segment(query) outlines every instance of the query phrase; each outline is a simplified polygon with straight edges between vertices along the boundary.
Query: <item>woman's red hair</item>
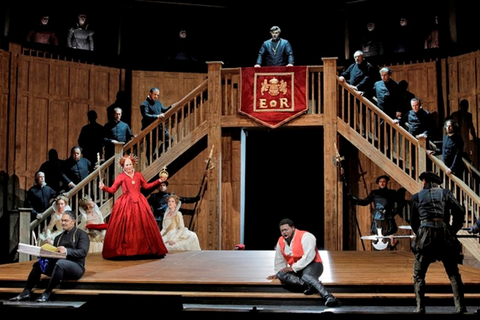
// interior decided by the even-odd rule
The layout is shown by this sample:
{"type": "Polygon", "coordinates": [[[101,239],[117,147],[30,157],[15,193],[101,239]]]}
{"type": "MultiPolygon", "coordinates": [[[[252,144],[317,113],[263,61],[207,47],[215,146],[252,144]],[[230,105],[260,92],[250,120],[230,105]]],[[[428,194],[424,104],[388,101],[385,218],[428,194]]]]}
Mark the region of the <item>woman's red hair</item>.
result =
{"type": "Polygon", "coordinates": [[[132,165],[134,166],[137,162],[137,158],[133,155],[130,155],[126,154],[120,159],[119,164],[122,168],[123,167],[125,163],[126,160],[129,159],[132,161],[132,165]]]}

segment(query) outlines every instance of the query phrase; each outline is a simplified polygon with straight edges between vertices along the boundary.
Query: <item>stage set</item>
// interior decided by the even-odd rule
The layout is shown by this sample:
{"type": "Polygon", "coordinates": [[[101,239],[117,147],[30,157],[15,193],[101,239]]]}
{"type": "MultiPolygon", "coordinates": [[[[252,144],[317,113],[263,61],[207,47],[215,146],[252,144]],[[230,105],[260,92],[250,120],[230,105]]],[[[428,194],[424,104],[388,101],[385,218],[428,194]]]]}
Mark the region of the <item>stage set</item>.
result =
{"type": "MultiPolygon", "coordinates": [[[[338,252],[320,251],[325,269],[320,279],[342,304],[339,308],[327,308],[317,294],[306,296],[302,292],[292,292],[283,287],[277,280],[271,281],[265,278],[273,273],[274,251],[253,251],[245,250],[215,251],[204,250],[200,251],[171,252],[162,259],[113,261],[103,259],[101,254],[88,254],[86,275],[78,281],[65,282],[53,292],[50,302],[11,302],[7,300],[22,291],[33,261],[0,265],[0,289],[1,307],[20,315],[28,311],[40,316],[43,311],[76,315],[94,312],[106,315],[125,315],[131,311],[191,314],[222,314],[245,313],[263,315],[267,314],[284,315],[301,314],[305,316],[359,314],[412,314],[415,307],[412,276],[413,255],[409,252],[391,251],[344,251],[338,252]]],[[[437,262],[432,264],[427,274],[427,315],[454,314],[453,294],[442,264],[437,262]]],[[[465,296],[469,315],[478,316],[480,307],[480,269],[460,264],[461,272],[465,286],[465,296]]],[[[34,292],[34,299],[44,291],[40,289],[34,292]]],[[[40,284],[43,289],[47,279],[40,284]]]]}

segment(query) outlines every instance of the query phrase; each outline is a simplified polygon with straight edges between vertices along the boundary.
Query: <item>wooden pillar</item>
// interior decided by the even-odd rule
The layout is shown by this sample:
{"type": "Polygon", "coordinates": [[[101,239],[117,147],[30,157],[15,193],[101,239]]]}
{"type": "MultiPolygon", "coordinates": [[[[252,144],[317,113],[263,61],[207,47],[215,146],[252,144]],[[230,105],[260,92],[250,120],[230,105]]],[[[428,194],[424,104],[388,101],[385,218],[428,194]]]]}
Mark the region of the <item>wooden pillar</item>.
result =
{"type": "MultiPolygon", "coordinates": [[[[31,244],[31,229],[30,225],[32,208],[18,208],[19,218],[19,228],[18,243],[31,244]]],[[[28,261],[31,259],[30,255],[22,253],[19,253],[19,262],[28,261]]]]}
{"type": "Polygon", "coordinates": [[[212,150],[212,169],[208,170],[207,179],[207,187],[206,199],[208,204],[207,209],[207,217],[202,217],[207,219],[207,229],[208,234],[207,239],[208,242],[207,247],[213,250],[222,250],[222,235],[221,206],[221,196],[222,192],[221,185],[221,163],[222,147],[221,143],[222,139],[221,120],[222,96],[221,95],[221,70],[223,62],[215,61],[217,62],[207,62],[208,68],[208,102],[207,111],[208,133],[208,150],[212,150]]]}
{"type": "Polygon", "coordinates": [[[339,138],[337,134],[337,101],[338,97],[337,90],[337,58],[322,58],[324,65],[324,90],[325,94],[324,103],[324,165],[325,169],[324,184],[324,246],[325,250],[332,250],[337,251],[342,250],[343,236],[343,205],[342,182],[338,165],[331,160],[335,158],[336,152],[335,143],[339,148],[339,138]]]}

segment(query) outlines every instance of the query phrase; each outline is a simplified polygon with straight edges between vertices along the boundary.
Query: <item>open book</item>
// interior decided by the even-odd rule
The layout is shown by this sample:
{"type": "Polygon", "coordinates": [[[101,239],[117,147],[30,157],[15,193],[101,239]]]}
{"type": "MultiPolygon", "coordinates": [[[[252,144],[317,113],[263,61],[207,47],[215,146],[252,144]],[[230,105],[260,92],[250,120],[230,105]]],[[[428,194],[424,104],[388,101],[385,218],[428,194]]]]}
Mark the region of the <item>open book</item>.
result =
{"type": "Polygon", "coordinates": [[[19,243],[17,251],[21,253],[32,255],[44,258],[50,258],[63,259],[67,258],[65,253],[61,253],[56,251],[56,247],[53,246],[48,244],[42,246],[42,247],[19,243]]]}

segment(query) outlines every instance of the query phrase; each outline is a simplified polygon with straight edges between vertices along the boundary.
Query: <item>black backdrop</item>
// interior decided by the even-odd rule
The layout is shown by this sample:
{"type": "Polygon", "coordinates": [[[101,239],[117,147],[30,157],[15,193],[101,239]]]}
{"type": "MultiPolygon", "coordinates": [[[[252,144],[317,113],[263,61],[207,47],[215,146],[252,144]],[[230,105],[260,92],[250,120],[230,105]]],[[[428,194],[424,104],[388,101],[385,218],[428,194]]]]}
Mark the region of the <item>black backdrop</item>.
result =
{"type": "Polygon", "coordinates": [[[181,28],[186,28],[188,36],[194,43],[195,51],[204,69],[204,61],[222,61],[225,67],[253,67],[261,43],[270,38],[269,30],[272,25],[279,25],[282,30],[281,36],[291,42],[295,53],[296,65],[322,65],[322,57],[337,57],[351,62],[355,43],[365,25],[366,17],[373,16],[387,32],[398,23],[400,14],[406,12],[411,18],[411,22],[418,30],[419,34],[424,32],[427,23],[431,23],[433,14],[440,13],[442,23],[449,23],[448,11],[455,8],[459,45],[467,50],[474,50],[479,47],[480,37],[470,37],[471,32],[478,31],[474,12],[465,0],[446,1],[425,0],[421,2],[411,0],[389,1],[389,8],[380,0],[346,1],[338,0],[322,2],[319,9],[312,9],[310,2],[300,0],[286,5],[268,2],[247,3],[243,1],[182,1],[158,1],[122,0],[103,6],[98,6],[98,1],[86,0],[66,6],[53,1],[43,1],[9,0],[0,4],[0,22],[3,29],[3,37],[9,40],[23,41],[29,28],[39,21],[40,14],[47,12],[51,17],[50,22],[58,31],[61,47],[65,47],[67,31],[80,11],[87,12],[91,26],[95,29],[96,54],[116,56],[133,69],[162,70],[170,66],[165,60],[181,28]],[[344,43],[349,43],[352,47],[346,57],[347,49],[344,43]]]}
{"type": "Polygon", "coordinates": [[[297,228],[309,231],[317,237],[317,244],[319,249],[323,249],[324,212],[324,169],[323,156],[323,128],[299,129],[281,127],[273,130],[249,130],[246,134],[245,201],[245,214],[244,237],[246,250],[272,250],[280,235],[278,223],[284,218],[289,218],[293,220],[297,228]]]}

